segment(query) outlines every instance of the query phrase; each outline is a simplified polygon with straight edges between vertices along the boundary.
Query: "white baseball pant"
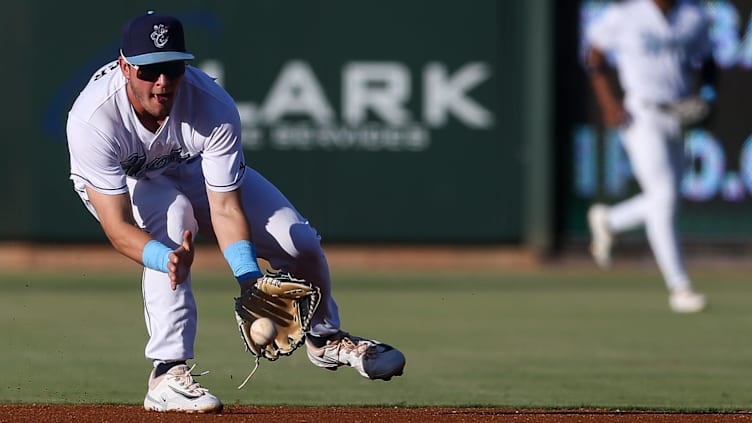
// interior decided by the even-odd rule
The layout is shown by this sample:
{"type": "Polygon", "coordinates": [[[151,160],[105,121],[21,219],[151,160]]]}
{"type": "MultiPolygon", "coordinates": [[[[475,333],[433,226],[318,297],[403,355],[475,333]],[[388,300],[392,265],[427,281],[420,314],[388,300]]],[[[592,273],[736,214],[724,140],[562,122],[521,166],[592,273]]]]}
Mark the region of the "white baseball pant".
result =
{"type": "Polygon", "coordinates": [[[631,164],[633,172],[642,192],[624,201],[610,207],[608,215],[608,225],[615,234],[644,225],[649,243],[668,289],[688,288],[690,283],[681,254],[675,224],[675,216],[679,207],[679,188],[685,164],[685,156],[682,130],[676,118],[649,105],[631,105],[630,110],[632,121],[621,131],[621,139],[631,164]]]}

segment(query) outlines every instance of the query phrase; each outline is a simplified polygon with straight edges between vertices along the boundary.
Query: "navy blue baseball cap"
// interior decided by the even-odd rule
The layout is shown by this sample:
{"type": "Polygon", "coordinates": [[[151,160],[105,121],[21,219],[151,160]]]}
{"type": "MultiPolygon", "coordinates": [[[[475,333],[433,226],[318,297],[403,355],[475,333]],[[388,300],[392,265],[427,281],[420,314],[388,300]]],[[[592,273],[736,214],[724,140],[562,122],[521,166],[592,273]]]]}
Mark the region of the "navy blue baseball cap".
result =
{"type": "Polygon", "coordinates": [[[173,61],[194,59],[194,55],[186,51],[183,28],[181,22],[175,17],[159,14],[149,11],[147,14],[135,17],[129,20],[123,28],[121,43],[121,55],[132,65],[145,65],[173,61]]]}

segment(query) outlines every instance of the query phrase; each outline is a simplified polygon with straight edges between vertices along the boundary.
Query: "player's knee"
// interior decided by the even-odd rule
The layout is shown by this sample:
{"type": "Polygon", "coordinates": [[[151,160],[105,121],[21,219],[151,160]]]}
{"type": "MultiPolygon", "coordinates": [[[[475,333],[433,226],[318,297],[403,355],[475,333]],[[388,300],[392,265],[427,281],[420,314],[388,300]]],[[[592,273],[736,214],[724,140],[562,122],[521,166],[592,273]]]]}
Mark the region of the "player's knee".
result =
{"type": "Polygon", "coordinates": [[[679,204],[679,198],[677,194],[669,191],[664,191],[662,192],[657,192],[652,197],[651,202],[654,210],[650,213],[665,214],[671,218],[676,214],[679,204]]]}
{"type": "Polygon", "coordinates": [[[290,235],[298,253],[297,259],[301,261],[316,260],[323,259],[324,254],[320,244],[320,237],[313,227],[305,223],[298,223],[290,226],[290,235]]]}
{"type": "Polygon", "coordinates": [[[194,213],[193,208],[189,200],[184,197],[179,197],[169,206],[167,213],[167,230],[169,238],[179,245],[182,241],[183,234],[185,230],[189,230],[194,236],[198,231],[198,223],[194,213]]]}
{"type": "Polygon", "coordinates": [[[304,260],[311,257],[315,257],[321,254],[320,240],[318,235],[315,230],[302,219],[294,209],[290,208],[281,208],[272,215],[267,222],[264,229],[268,235],[270,235],[276,245],[280,247],[288,257],[298,261],[304,260]]]}
{"type": "Polygon", "coordinates": [[[679,199],[679,192],[678,188],[671,180],[671,178],[656,178],[651,185],[645,191],[646,196],[649,198],[649,202],[654,208],[664,210],[675,210],[678,205],[679,199]]]}

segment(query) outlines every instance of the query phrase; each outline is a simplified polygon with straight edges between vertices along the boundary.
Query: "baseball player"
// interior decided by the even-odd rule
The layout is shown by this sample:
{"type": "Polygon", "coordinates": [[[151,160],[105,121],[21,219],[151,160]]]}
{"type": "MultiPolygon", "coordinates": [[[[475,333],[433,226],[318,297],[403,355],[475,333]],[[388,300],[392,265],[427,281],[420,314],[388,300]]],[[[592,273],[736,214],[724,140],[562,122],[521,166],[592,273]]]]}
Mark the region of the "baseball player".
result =
{"type": "Polygon", "coordinates": [[[144,404],[147,411],[218,412],[223,403],[193,379],[187,360],[193,359],[197,324],[197,309],[191,286],[191,267],[194,257],[194,238],[197,234],[216,240],[242,290],[255,283],[262,276],[256,257],[267,259],[270,265],[313,283],[321,292],[321,302],[313,317],[306,343],[309,360],[317,366],[333,370],[347,364],[367,378],[387,380],[402,373],[406,361],[402,353],[390,346],[341,331],[337,305],[332,297],[329,268],[317,233],[275,186],[246,164],[241,144],[241,124],[234,100],[210,77],[185,62],[195,57],[186,51],[182,23],[174,17],[150,12],[127,21],[123,29],[119,58],[97,70],[76,100],[68,115],[67,131],[73,187],[117,251],[144,266],[142,285],[145,319],[149,337],[144,356],[153,363],[144,404]]]}
{"type": "Polygon", "coordinates": [[[673,112],[672,106],[688,103],[690,99],[701,105],[712,99],[715,65],[712,59],[708,19],[699,3],[689,0],[631,0],[612,4],[586,29],[586,38],[589,45],[586,67],[606,125],[620,128],[621,139],[642,192],[633,197],[612,206],[596,204],[589,209],[588,220],[592,237],[590,250],[597,264],[605,268],[611,264],[611,249],[615,234],[644,225],[649,243],[669,291],[669,305],[673,311],[683,313],[699,312],[706,307],[706,297],[694,291],[681,257],[674,220],[679,204],[679,185],[683,172],[684,156],[682,115],[673,112]],[[623,102],[619,100],[605,73],[608,53],[613,53],[620,84],[624,94],[623,102]],[[701,83],[705,101],[693,95],[701,83]],[[697,73],[702,82],[697,84],[693,78],[697,73]]]}

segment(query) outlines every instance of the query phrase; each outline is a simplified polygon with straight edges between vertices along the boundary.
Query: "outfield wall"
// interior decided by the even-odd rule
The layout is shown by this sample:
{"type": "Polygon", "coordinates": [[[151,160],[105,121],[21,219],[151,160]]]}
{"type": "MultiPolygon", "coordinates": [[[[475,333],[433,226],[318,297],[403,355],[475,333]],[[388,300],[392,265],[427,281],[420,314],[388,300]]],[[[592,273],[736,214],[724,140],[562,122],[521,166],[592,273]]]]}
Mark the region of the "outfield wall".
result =
{"type": "MultiPolygon", "coordinates": [[[[160,12],[175,14],[184,21],[189,49],[198,57],[194,64],[216,77],[236,99],[241,116],[247,160],[281,188],[329,241],[364,242],[420,242],[521,243],[524,237],[524,219],[525,109],[530,103],[525,86],[539,85],[520,63],[528,62],[524,41],[532,8],[547,10],[547,2],[475,0],[471,8],[459,1],[287,1],[160,1],[160,12]]],[[[63,4],[34,0],[5,7],[6,60],[4,70],[11,100],[4,105],[6,133],[5,178],[14,182],[0,188],[10,201],[3,209],[0,239],[77,240],[103,239],[99,228],[80,204],[67,179],[68,163],[64,126],[68,108],[93,71],[117,55],[121,24],[130,16],[145,12],[152,2],[134,1],[126,5],[86,1],[63,4]]]]}
{"type": "MultiPolygon", "coordinates": [[[[318,229],[326,243],[436,243],[526,245],[540,251],[565,247],[587,239],[584,214],[591,201],[615,202],[636,190],[617,142],[599,127],[599,117],[580,65],[580,26],[604,1],[554,0],[424,0],[371,2],[340,0],[225,1],[163,1],[158,11],[178,15],[185,24],[189,49],[197,55],[194,64],[208,72],[233,95],[240,110],[247,161],[279,186],[318,229]]],[[[3,106],[4,158],[0,234],[0,240],[75,242],[103,241],[105,237],[71,190],[64,126],[67,109],[96,68],[116,57],[122,22],[154,5],[144,1],[106,4],[86,0],[68,4],[32,0],[6,6],[2,18],[6,101],[3,106]]],[[[705,132],[693,135],[689,178],[680,225],[690,242],[734,240],[744,242],[752,237],[752,140],[752,129],[746,116],[752,46],[746,36],[752,0],[708,2],[717,25],[718,58],[722,60],[721,111],[705,132]]]]}

